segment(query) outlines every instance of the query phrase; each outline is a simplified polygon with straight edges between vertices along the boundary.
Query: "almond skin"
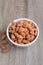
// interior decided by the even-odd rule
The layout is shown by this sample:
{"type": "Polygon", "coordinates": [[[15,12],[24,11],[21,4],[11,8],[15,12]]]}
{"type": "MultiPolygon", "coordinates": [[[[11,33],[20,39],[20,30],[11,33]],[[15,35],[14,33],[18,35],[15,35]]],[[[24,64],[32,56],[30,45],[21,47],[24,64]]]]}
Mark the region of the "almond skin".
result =
{"type": "Polygon", "coordinates": [[[6,35],[2,35],[1,38],[3,41],[6,37],[6,35]]]}
{"type": "Polygon", "coordinates": [[[8,49],[6,48],[4,49],[2,49],[2,53],[7,53],[8,51],[8,49]]]}

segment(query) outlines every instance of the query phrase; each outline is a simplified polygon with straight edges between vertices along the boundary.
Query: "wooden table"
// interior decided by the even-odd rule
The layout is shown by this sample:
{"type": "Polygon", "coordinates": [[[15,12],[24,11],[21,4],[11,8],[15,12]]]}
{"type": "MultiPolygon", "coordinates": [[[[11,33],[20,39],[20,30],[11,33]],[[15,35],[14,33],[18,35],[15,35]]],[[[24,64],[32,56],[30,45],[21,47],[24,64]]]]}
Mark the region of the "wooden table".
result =
{"type": "Polygon", "coordinates": [[[27,48],[20,48],[15,46],[13,47],[8,46],[9,50],[10,49],[8,53],[4,54],[1,53],[1,48],[0,51],[0,65],[43,65],[43,0],[0,0],[0,32],[3,27],[6,29],[9,23],[13,21],[14,19],[24,17],[29,18],[33,20],[38,24],[40,31],[40,35],[38,39],[35,43],[35,44],[32,45],[27,48]]]}

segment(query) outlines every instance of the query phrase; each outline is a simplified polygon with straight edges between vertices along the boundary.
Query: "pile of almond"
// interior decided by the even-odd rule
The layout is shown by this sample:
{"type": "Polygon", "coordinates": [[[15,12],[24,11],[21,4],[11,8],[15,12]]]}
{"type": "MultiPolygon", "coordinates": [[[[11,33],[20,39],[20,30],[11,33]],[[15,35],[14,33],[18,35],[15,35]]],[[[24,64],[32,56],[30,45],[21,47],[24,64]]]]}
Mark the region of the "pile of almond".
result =
{"type": "Polygon", "coordinates": [[[34,23],[31,22],[26,20],[22,20],[15,23],[15,21],[14,23],[13,21],[9,28],[9,36],[11,39],[13,41],[19,44],[27,44],[33,41],[36,37],[38,32],[37,28],[34,23]]]}
{"type": "Polygon", "coordinates": [[[2,29],[1,34],[1,40],[0,44],[1,52],[3,53],[7,53],[9,50],[6,45],[9,44],[11,45],[9,46],[13,46],[13,44],[10,44],[7,40],[6,34],[6,30],[4,29],[2,29]]]}

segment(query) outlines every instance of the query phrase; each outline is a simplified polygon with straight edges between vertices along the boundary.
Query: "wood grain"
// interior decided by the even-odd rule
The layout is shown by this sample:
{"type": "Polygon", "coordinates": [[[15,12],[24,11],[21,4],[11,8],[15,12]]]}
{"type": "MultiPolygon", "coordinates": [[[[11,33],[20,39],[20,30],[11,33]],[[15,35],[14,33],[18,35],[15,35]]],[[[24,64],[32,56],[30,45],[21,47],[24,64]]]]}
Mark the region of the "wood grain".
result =
{"type": "Polygon", "coordinates": [[[0,65],[43,65],[43,0],[0,0],[0,32],[3,27],[6,29],[9,23],[13,21],[14,19],[18,18],[25,17],[29,18],[33,20],[38,24],[40,31],[40,35],[38,39],[35,43],[36,44],[34,44],[27,48],[21,48],[14,46],[13,48],[8,46],[8,48],[11,50],[6,54],[2,54],[1,52],[1,48],[0,51],[0,65]]]}

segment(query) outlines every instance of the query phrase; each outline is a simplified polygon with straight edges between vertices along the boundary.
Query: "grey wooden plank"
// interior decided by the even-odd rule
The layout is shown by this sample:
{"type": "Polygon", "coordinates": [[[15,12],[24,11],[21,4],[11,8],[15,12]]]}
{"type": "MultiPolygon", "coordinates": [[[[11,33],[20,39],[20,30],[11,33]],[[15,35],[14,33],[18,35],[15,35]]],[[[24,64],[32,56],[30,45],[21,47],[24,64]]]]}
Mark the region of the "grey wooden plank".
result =
{"type": "Polygon", "coordinates": [[[41,0],[0,0],[0,31],[3,27],[6,28],[7,28],[7,25],[12,21],[14,21],[12,20],[18,18],[22,17],[26,17],[31,19],[35,21],[38,25],[40,30],[40,34],[39,39],[35,42],[36,43],[27,48],[21,48],[14,46],[13,48],[8,46],[8,48],[11,50],[6,54],[2,54],[1,52],[1,48],[0,51],[0,65],[43,65],[43,0],[39,1],[41,0]]]}
{"type": "MultiPolygon", "coordinates": [[[[30,56],[34,57],[30,60],[30,65],[32,64],[33,65],[43,65],[43,61],[42,63],[43,59],[42,61],[43,57],[43,50],[42,52],[43,47],[42,49],[43,43],[42,45],[43,40],[43,36],[41,35],[43,35],[42,31],[43,33],[42,27],[43,29],[43,17],[42,19],[43,13],[42,14],[43,8],[43,1],[41,0],[42,1],[38,0],[29,0],[31,1],[27,1],[29,2],[28,7],[28,18],[33,19],[38,25],[40,30],[40,34],[39,38],[35,44],[34,46],[33,44],[34,48],[32,46],[32,50],[29,50],[34,53],[30,56]],[[34,51],[33,52],[33,50],[34,50],[34,51]],[[32,61],[32,59],[33,59],[33,60],[32,61]]],[[[31,49],[31,48],[30,47],[30,49],[31,49]]],[[[28,64],[29,64],[29,63],[28,62],[28,64]]]]}

